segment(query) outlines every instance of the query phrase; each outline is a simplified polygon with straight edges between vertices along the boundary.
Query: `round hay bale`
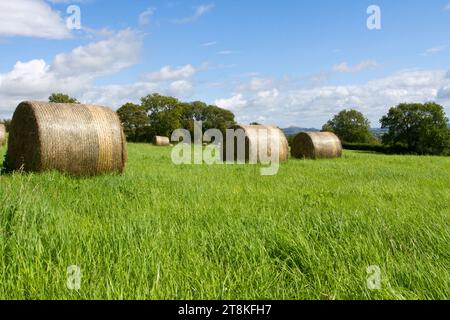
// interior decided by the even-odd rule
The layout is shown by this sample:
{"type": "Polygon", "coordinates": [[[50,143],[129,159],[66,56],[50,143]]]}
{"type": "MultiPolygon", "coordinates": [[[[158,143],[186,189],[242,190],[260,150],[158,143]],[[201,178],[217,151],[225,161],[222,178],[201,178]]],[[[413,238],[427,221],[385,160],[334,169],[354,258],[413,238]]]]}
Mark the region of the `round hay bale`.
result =
{"type": "Polygon", "coordinates": [[[160,136],[155,136],[153,139],[153,144],[156,146],[170,146],[170,139],[168,137],[160,136]]]}
{"type": "Polygon", "coordinates": [[[22,170],[28,172],[40,172],[54,170],[80,176],[88,176],[112,172],[123,173],[127,158],[126,141],[120,121],[116,113],[110,109],[91,105],[73,104],[62,104],[39,102],[23,102],[17,108],[12,119],[8,143],[8,169],[13,170],[22,170]]]}
{"type": "MultiPolygon", "coordinates": [[[[276,137],[278,140],[278,147],[279,161],[288,161],[289,147],[287,139],[284,133],[278,127],[267,125],[235,125],[230,129],[238,130],[240,129],[244,131],[245,135],[245,159],[238,159],[237,140],[235,137],[234,151],[233,149],[234,161],[249,162],[250,150],[253,149],[257,154],[257,161],[260,162],[260,158],[259,154],[261,149],[268,150],[264,156],[271,157],[275,147],[272,143],[276,137]],[[263,134],[263,132],[267,132],[267,134],[263,134]]],[[[226,141],[224,141],[223,158],[226,159],[226,141]]]]}
{"type": "Polygon", "coordinates": [[[6,129],[4,124],[0,124],[0,146],[4,145],[6,141],[6,129]]]}
{"type": "Polygon", "coordinates": [[[304,132],[298,134],[294,139],[292,145],[291,153],[293,157],[298,158],[320,159],[321,158],[337,158],[342,156],[342,146],[341,142],[337,136],[333,133],[329,132],[304,132]]]}

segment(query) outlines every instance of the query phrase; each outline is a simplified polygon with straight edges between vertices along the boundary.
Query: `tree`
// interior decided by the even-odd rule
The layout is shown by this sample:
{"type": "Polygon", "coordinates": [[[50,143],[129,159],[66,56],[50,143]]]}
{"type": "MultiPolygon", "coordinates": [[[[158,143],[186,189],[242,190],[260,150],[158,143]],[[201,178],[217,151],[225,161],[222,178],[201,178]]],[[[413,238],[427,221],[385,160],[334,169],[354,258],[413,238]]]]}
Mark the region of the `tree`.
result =
{"type": "Polygon", "coordinates": [[[344,110],[339,113],[335,115],[333,119],[329,121],[323,126],[322,131],[328,131],[333,132],[342,140],[349,143],[371,143],[375,141],[375,139],[369,130],[370,128],[370,124],[368,120],[364,116],[361,112],[351,109],[353,110],[344,110]]]}
{"type": "Polygon", "coordinates": [[[52,93],[50,97],[49,98],[49,102],[54,103],[80,103],[76,100],[78,99],[73,98],[66,94],[60,93],[52,93]]]}
{"type": "Polygon", "coordinates": [[[204,126],[205,130],[212,129],[218,129],[224,133],[227,129],[236,124],[235,119],[235,115],[231,111],[224,109],[218,107],[213,105],[209,105],[203,110],[204,116],[204,126]]]}
{"type": "Polygon", "coordinates": [[[448,127],[448,120],[445,115],[443,107],[435,103],[431,102],[423,104],[418,103],[410,104],[401,104],[396,107],[390,109],[388,114],[380,120],[383,129],[389,129],[388,133],[383,136],[383,143],[390,146],[400,145],[408,148],[409,151],[421,154],[441,154],[447,151],[450,145],[450,135],[448,127]]]}
{"type": "Polygon", "coordinates": [[[182,105],[183,111],[183,119],[182,123],[183,127],[190,130],[193,129],[193,121],[203,121],[203,130],[205,131],[211,129],[218,129],[224,133],[230,127],[235,124],[235,118],[234,114],[230,111],[223,109],[213,105],[208,105],[200,101],[196,101],[191,103],[182,105]]]}
{"type": "Polygon", "coordinates": [[[152,135],[159,135],[170,136],[174,130],[181,128],[189,130],[193,136],[194,130],[194,121],[203,121],[203,130],[214,129],[218,129],[223,132],[235,123],[235,117],[233,113],[227,110],[199,101],[188,103],[180,102],[177,98],[163,96],[156,94],[152,94],[141,99],[143,107],[148,115],[152,135]]]}
{"type": "Polygon", "coordinates": [[[141,98],[141,104],[145,111],[148,115],[150,128],[151,138],[156,135],[170,136],[174,130],[181,128],[181,114],[180,101],[173,97],[164,96],[157,94],[154,94],[141,98]]]}
{"type": "Polygon", "coordinates": [[[145,139],[149,126],[149,120],[147,114],[145,110],[142,106],[131,103],[127,103],[117,110],[117,113],[123,125],[125,134],[128,141],[138,142],[147,140],[145,139]]]}

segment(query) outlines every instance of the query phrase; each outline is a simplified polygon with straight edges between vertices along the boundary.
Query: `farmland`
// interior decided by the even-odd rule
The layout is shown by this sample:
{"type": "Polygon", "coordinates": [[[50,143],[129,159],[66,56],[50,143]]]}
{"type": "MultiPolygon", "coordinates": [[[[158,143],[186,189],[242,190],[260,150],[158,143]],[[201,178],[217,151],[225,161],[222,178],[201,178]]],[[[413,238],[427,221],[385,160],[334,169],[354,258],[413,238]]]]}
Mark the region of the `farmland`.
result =
{"type": "MultiPolygon", "coordinates": [[[[109,175],[92,178],[75,178],[57,173],[2,175],[0,179],[0,299],[349,299],[449,299],[450,227],[450,157],[390,156],[346,150],[342,159],[314,161],[306,160],[291,160],[281,166],[277,176],[260,176],[259,166],[227,165],[196,165],[174,166],[170,159],[170,148],[159,148],[143,144],[130,144],[127,170],[124,175],[109,175]],[[67,266],[76,265],[81,267],[81,290],[67,289],[67,266]],[[367,266],[378,265],[381,272],[381,289],[369,290],[367,286],[367,266]]],[[[0,148],[1,160],[6,150],[6,146],[0,148]]]]}

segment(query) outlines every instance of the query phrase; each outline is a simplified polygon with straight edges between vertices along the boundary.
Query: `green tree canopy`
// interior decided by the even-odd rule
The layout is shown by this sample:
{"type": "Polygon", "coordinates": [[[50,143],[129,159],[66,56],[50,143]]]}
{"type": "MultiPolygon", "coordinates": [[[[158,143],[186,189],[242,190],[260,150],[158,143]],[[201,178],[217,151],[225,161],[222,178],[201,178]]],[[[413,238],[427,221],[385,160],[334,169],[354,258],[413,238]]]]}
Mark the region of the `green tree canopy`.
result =
{"type": "Polygon", "coordinates": [[[203,131],[210,129],[218,129],[224,132],[228,128],[235,124],[235,117],[233,113],[227,110],[199,101],[188,103],[182,102],[173,97],[152,94],[146,96],[141,99],[141,105],[130,104],[126,104],[119,109],[118,113],[129,141],[151,141],[155,135],[170,136],[174,130],[182,128],[190,131],[193,136],[194,130],[194,121],[203,121],[203,131]]]}
{"type": "Polygon", "coordinates": [[[323,126],[322,131],[328,131],[333,132],[343,141],[351,143],[368,143],[373,142],[376,140],[370,132],[370,123],[361,112],[352,109],[350,110],[344,110],[339,113],[335,115],[333,119],[329,121],[323,126]]]}
{"type": "Polygon", "coordinates": [[[128,140],[135,142],[144,141],[147,131],[149,124],[148,116],[145,110],[142,106],[131,103],[127,103],[117,110],[117,113],[123,125],[125,134],[126,134],[128,140]]]}
{"type": "Polygon", "coordinates": [[[153,94],[142,98],[140,103],[148,115],[151,134],[154,135],[170,136],[174,130],[181,128],[181,116],[180,101],[174,97],[164,96],[157,94],[153,94]]]}
{"type": "Polygon", "coordinates": [[[49,102],[54,103],[80,103],[76,100],[78,99],[73,98],[66,94],[60,93],[52,93],[50,97],[49,98],[49,102]]]}
{"type": "Polygon", "coordinates": [[[448,150],[450,142],[450,135],[448,127],[448,120],[445,115],[443,107],[435,103],[432,102],[423,104],[418,103],[410,104],[401,104],[396,107],[390,109],[388,114],[380,119],[381,127],[390,130],[383,137],[383,143],[392,146],[399,145],[407,147],[410,151],[422,154],[440,154],[448,150]]]}

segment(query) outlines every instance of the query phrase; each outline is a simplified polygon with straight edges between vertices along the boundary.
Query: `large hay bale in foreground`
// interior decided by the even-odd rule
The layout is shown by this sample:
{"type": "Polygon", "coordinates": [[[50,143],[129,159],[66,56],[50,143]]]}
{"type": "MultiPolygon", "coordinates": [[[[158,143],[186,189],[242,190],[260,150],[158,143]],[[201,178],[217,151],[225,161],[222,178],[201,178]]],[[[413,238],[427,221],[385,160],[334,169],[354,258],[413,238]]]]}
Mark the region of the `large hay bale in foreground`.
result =
{"type": "Polygon", "coordinates": [[[342,156],[342,146],[341,142],[337,136],[333,133],[329,132],[304,132],[298,134],[294,139],[292,144],[291,153],[293,157],[298,158],[308,158],[312,159],[329,158],[336,158],[342,156]]]}
{"type": "Polygon", "coordinates": [[[4,145],[6,141],[6,129],[4,124],[0,124],[0,146],[4,145]]]}
{"type": "Polygon", "coordinates": [[[153,144],[156,146],[170,146],[170,139],[168,137],[160,136],[155,136],[153,139],[153,144]]]}
{"type": "Polygon", "coordinates": [[[126,146],[126,141],[120,121],[116,113],[110,109],[91,105],[71,104],[60,104],[40,102],[23,102],[17,108],[12,119],[8,143],[7,166],[9,170],[20,170],[38,172],[54,170],[76,175],[86,176],[112,172],[123,173],[127,157],[126,146]]]}
{"type": "MultiPolygon", "coordinates": [[[[278,149],[279,161],[284,161],[288,160],[289,148],[288,142],[284,133],[278,128],[274,126],[264,125],[235,125],[230,129],[241,130],[245,133],[245,158],[239,158],[237,147],[237,140],[235,137],[234,149],[232,152],[234,156],[234,161],[248,162],[250,159],[250,149],[257,153],[257,161],[260,162],[260,151],[264,153],[266,157],[270,158],[273,153],[276,146],[273,142],[277,141],[278,149]]],[[[230,160],[226,158],[227,148],[226,139],[224,139],[223,159],[230,160]]]]}

